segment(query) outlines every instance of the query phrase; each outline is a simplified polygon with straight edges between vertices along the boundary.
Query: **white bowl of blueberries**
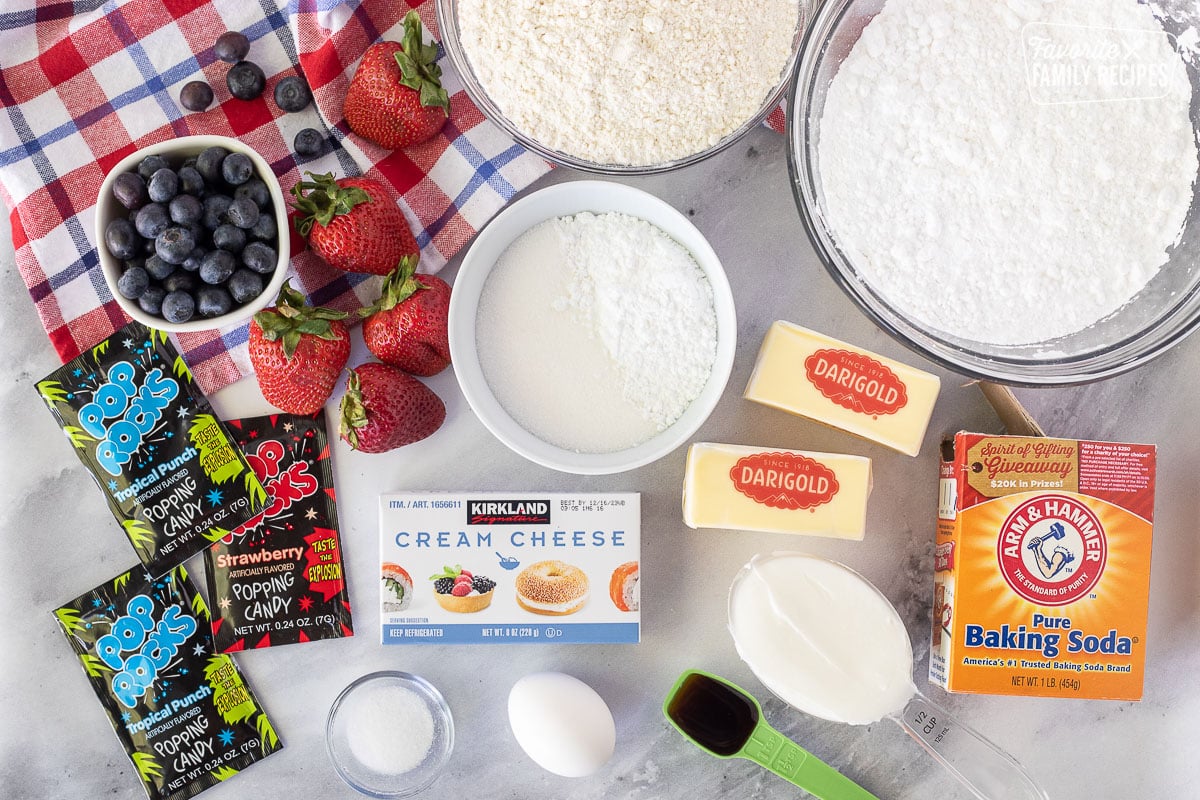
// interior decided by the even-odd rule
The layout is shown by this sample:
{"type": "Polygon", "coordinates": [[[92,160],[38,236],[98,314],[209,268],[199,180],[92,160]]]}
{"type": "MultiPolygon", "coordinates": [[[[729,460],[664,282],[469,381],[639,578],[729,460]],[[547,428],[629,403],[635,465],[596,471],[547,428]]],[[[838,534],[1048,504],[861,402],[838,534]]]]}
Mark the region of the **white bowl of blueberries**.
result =
{"type": "Polygon", "coordinates": [[[189,136],[154,144],[138,150],[116,164],[102,183],[97,204],[96,231],[99,260],[112,295],[131,318],[162,331],[183,332],[218,328],[245,321],[275,298],[285,279],[290,256],[286,203],[278,182],[264,158],[236,139],[218,136],[189,136]]]}

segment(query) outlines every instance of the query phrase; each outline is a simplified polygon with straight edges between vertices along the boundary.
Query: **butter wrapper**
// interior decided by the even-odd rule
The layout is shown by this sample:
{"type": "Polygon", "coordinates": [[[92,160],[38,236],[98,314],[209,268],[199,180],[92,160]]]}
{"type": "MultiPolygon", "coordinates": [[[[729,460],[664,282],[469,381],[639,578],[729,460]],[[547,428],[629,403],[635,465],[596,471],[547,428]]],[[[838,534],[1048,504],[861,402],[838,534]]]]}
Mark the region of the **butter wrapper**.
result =
{"type": "Polygon", "coordinates": [[[640,638],[640,495],[635,493],[462,493],[412,492],[382,495],[380,499],[381,557],[380,586],[381,636],[383,644],[572,643],[637,643],[640,638]]]}

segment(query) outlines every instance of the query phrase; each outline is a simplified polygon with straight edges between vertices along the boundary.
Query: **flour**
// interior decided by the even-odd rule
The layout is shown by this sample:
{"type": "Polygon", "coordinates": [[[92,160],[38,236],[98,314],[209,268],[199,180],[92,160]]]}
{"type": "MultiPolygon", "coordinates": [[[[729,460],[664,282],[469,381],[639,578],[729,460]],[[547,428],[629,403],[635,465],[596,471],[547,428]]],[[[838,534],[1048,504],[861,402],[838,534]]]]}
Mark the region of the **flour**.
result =
{"type": "Polygon", "coordinates": [[[799,15],[797,0],[610,0],[458,0],[458,15],[462,46],[482,86],[504,115],[520,130],[548,147],[594,162],[633,165],[657,164],[681,158],[709,148],[752,118],[780,80],[792,51],[799,15]]]}
{"type": "Polygon", "coordinates": [[[865,280],[895,307],[926,325],[966,339],[1003,345],[1041,342],[1081,330],[1123,306],[1155,276],[1180,233],[1192,200],[1198,161],[1185,66],[1149,10],[1133,0],[1007,0],[888,0],[841,66],[830,87],[820,127],[818,158],[830,223],[865,280]],[[1064,49],[1045,45],[1046,36],[1077,36],[1069,43],[1132,42],[1145,71],[1119,83],[1121,63],[1102,63],[1115,50],[1079,48],[1066,63],[1052,63],[1064,49]]]}
{"type": "Polygon", "coordinates": [[[495,264],[481,293],[476,323],[476,343],[482,370],[498,401],[517,422],[544,441],[579,452],[612,452],[637,445],[672,424],[705,388],[716,354],[716,319],[711,285],[688,251],[653,225],[628,215],[583,213],[543,222],[514,241],[495,264]]]}

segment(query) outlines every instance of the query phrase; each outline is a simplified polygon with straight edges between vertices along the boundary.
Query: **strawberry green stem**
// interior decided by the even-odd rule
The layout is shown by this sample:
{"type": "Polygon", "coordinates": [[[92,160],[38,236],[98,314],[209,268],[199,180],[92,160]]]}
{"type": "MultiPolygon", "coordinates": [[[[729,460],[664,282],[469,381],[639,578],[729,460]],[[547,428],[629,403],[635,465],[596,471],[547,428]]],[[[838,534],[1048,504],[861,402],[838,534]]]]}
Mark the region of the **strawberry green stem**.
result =
{"type": "Polygon", "coordinates": [[[330,325],[331,321],[344,319],[349,315],[345,312],[327,308],[310,306],[306,304],[304,295],[290,287],[290,281],[285,281],[276,300],[276,305],[255,314],[254,319],[262,329],[264,338],[269,341],[282,341],[285,358],[291,359],[303,335],[312,335],[325,340],[336,340],[338,336],[330,325]]]}
{"type": "Polygon", "coordinates": [[[419,14],[411,10],[404,19],[404,31],[401,41],[401,50],[394,55],[401,72],[401,84],[419,92],[421,105],[429,107],[434,106],[440,107],[449,115],[450,107],[448,94],[442,86],[440,80],[442,72],[437,63],[437,45],[423,43],[422,30],[419,14]]]}
{"type": "Polygon", "coordinates": [[[305,172],[311,180],[298,182],[291,190],[294,200],[291,205],[300,213],[295,222],[298,233],[307,238],[314,223],[327,227],[335,217],[349,213],[358,204],[371,202],[371,196],[361,188],[339,186],[332,173],[319,175],[309,172],[305,172]]]}
{"type": "Polygon", "coordinates": [[[391,310],[402,303],[418,291],[430,287],[416,278],[416,268],[420,258],[416,255],[407,255],[402,257],[396,269],[386,276],[382,285],[380,298],[376,303],[359,311],[360,316],[366,317],[378,312],[391,310]]]}
{"type": "Polygon", "coordinates": [[[341,402],[340,413],[340,433],[354,450],[358,448],[358,440],[357,431],[368,424],[367,413],[362,401],[361,384],[360,378],[355,370],[350,368],[346,391],[341,402]]]}

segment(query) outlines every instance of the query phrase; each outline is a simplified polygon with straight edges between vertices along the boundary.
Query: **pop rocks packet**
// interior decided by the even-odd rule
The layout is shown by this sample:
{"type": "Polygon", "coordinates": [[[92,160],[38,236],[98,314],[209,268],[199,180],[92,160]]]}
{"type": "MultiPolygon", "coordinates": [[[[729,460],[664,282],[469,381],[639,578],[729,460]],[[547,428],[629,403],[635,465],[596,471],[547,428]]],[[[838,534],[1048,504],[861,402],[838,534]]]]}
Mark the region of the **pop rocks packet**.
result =
{"type": "Polygon", "coordinates": [[[268,493],[267,507],[231,532],[204,553],[208,590],[218,615],[213,620],[213,636],[220,652],[353,636],[349,598],[344,575],[325,413],[323,409],[312,416],[280,414],[229,421],[227,426],[268,493]]]}
{"type": "Polygon", "coordinates": [[[127,572],[54,611],[151,800],[184,800],[228,778],[282,747],[272,726],[229,655],[214,654],[209,612],[182,565],[155,579],[138,569],[127,572]]]}
{"type": "Polygon", "coordinates": [[[156,576],[201,551],[255,514],[264,505],[265,491],[213,410],[165,333],[135,322],[52,373],[36,387],[74,447],[77,455],[92,474],[146,569],[156,576]]]}

